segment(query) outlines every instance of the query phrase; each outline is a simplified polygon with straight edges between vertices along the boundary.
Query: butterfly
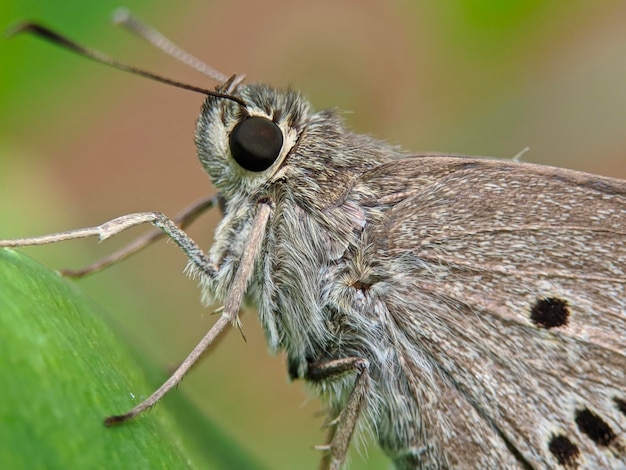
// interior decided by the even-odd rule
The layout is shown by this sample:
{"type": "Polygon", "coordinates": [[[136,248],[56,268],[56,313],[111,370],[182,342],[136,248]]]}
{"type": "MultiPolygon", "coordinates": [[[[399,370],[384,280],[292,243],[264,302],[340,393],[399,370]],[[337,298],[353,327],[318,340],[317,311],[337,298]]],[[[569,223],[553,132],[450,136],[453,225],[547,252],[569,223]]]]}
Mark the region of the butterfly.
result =
{"type": "MultiPolygon", "coordinates": [[[[171,238],[189,256],[188,272],[198,278],[205,304],[223,303],[222,316],[169,380],[149,398],[125,414],[109,417],[106,424],[122,423],[153,405],[182,378],[204,351],[230,324],[239,325],[238,310],[245,301],[256,307],[270,350],[286,354],[290,378],[306,380],[328,407],[329,444],[322,446],[324,468],[341,468],[357,426],[373,435],[398,468],[625,468],[626,462],[626,181],[522,162],[440,155],[413,155],[386,143],[350,131],[335,111],[315,111],[298,91],[245,83],[233,76],[211,91],[191,88],[207,95],[195,131],[199,159],[219,193],[223,216],[207,254],[170,219],[158,212],[125,215],[98,227],[37,238],[0,242],[0,246],[21,246],[97,234],[102,240],[133,226],[150,222],[171,238]]],[[[42,26],[30,24],[22,28],[85,54],[83,49],[42,26]]]]}

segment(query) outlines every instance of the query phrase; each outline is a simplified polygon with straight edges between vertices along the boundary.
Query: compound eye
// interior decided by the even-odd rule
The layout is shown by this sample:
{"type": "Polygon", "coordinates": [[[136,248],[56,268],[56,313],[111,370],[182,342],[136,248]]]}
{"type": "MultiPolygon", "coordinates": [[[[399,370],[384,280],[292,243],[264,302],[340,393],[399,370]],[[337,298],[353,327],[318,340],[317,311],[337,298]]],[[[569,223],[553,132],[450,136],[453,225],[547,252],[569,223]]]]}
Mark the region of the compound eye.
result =
{"type": "Polygon", "coordinates": [[[252,116],[244,119],[235,126],[230,134],[229,141],[230,150],[233,157],[240,166],[246,170],[254,172],[260,172],[265,170],[271,166],[277,159],[283,144],[283,136],[281,131],[277,124],[266,118],[258,116],[252,116]]]}

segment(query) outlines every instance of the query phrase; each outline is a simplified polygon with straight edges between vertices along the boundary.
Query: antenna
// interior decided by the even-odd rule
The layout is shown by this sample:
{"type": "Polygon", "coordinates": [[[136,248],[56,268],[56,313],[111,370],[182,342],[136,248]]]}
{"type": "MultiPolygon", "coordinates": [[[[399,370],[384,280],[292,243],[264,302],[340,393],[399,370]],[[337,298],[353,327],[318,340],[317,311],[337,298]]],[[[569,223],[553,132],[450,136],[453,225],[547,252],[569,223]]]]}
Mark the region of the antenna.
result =
{"type": "Polygon", "coordinates": [[[245,108],[248,105],[242,100],[232,95],[198,87],[164,77],[117,61],[111,58],[99,51],[87,48],[48,28],[37,23],[26,22],[17,25],[7,31],[6,36],[10,37],[22,33],[27,33],[32,34],[54,44],[71,51],[79,55],[102,64],[172,86],[219,98],[227,99],[235,102],[245,108]]]}
{"type": "Polygon", "coordinates": [[[120,7],[113,12],[113,23],[123,27],[133,34],[145,40],[153,46],[161,50],[175,59],[211,78],[218,82],[223,83],[227,81],[229,77],[213,68],[196,57],[181,48],[166,37],[158,30],[142,21],[136,17],[126,8],[120,7]]]}

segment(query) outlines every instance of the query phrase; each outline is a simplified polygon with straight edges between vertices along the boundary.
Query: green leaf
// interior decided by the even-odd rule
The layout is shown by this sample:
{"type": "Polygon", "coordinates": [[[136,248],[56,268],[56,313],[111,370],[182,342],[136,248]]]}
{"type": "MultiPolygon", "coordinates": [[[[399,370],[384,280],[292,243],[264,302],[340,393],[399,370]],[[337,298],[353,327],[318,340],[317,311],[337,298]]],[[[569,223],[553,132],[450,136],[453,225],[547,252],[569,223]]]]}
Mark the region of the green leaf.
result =
{"type": "MultiPolygon", "coordinates": [[[[103,418],[108,415],[123,412],[147,396],[153,389],[125,345],[120,342],[103,321],[102,311],[72,283],[20,253],[10,250],[0,249],[0,458],[3,468],[177,468],[260,468],[257,464],[243,454],[241,448],[208,422],[179,393],[170,403],[182,417],[181,423],[190,436],[184,436],[169,416],[167,408],[160,404],[149,413],[130,422],[110,428],[103,426],[103,418]]],[[[149,375],[158,376],[153,369],[149,375]]]]}

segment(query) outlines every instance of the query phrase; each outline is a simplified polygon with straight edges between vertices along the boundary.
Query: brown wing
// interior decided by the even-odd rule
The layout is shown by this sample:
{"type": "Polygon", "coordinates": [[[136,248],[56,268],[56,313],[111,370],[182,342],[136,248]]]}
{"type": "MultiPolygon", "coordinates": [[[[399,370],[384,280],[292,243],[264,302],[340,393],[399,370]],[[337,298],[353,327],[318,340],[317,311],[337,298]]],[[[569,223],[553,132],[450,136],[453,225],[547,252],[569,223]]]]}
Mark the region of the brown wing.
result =
{"type": "Polygon", "coordinates": [[[487,160],[424,157],[403,160],[383,165],[366,174],[352,194],[369,212],[367,259],[388,261],[372,266],[375,277],[387,286],[378,294],[399,330],[396,347],[403,353],[403,368],[418,402],[428,400],[421,410],[425,425],[432,428],[431,444],[440,448],[447,463],[492,463],[508,453],[534,467],[623,468],[626,464],[626,181],[528,164],[487,160]],[[424,363],[435,364],[433,378],[426,384],[422,381],[424,363]]]}

